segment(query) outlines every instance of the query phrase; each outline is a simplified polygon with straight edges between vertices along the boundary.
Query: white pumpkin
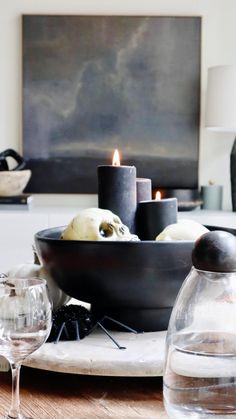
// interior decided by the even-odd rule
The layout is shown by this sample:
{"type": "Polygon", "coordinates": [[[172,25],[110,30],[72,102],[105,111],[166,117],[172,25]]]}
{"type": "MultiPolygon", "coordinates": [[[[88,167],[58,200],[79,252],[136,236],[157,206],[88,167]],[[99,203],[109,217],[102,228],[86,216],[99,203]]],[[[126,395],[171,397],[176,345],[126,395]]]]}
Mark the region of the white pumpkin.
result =
{"type": "Polygon", "coordinates": [[[160,241],[184,240],[196,241],[200,236],[208,232],[209,232],[209,230],[201,224],[193,220],[185,219],[180,219],[177,223],[168,225],[156,238],[155,240],[160,241]]]}
{"type": "Polygon", "coordinates": [[[53,309],[55,311],[70,300],[70,297],[61,290],[50,276],[46,269],[42,266],[37,264],[29,263],[24,264],[20,264],[13,267],[5,274],[9,277],[30,278],[36,277],[34,278],[42,278],[46,280],[48,288],[49,295],[52,301],[53,309]]]}

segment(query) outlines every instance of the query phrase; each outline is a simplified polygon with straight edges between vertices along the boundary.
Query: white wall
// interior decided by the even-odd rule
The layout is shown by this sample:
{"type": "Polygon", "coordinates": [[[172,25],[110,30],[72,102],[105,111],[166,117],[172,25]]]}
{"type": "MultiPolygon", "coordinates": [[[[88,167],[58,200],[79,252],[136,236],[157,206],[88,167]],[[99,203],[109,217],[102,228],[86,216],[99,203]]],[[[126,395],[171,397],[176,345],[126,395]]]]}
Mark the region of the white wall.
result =
{"type": "Polygon", "coordinates": [[[201,98],[202,102],[201,113],[200,162],[199,184],[207,184],[210,179],[224,185],[224,209],[231,209],[229,162],[230,153],[234,137],[232,134],[219,134],[207,132],[204,126],[204,116],[207,68],[214,65],[236,63],[236,28],[235,24],[236,12],[236,0],[230,0],[125,0],[39,0],[9,0],[2,2],[0,20],[0,150],[10,147],[22,151],[22,129],[21,125],[22,111],[22,103],[21,90],[22,86],[21,55],[21,14],[111,14],[148,15],[199,15],[203,17],[202,46],[202,85],[201,98]]]}

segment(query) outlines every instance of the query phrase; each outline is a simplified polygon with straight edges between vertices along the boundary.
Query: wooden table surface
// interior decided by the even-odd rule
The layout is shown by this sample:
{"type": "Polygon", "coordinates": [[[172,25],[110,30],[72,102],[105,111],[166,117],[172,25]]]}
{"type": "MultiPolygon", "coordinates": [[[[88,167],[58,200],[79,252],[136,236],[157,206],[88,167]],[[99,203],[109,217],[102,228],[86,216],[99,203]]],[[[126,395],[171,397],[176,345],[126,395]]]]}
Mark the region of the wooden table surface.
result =
{"type": "MultiPolygon", "coordinates": [[[[121,418],[130,419],[136,418],[143,419],[167,419],[168,417],[164,410],[162,399],[162,378],[129,378],[86,376],[57,373],[23,367],[22,366],[20,391],[22,411],[27,415],[36,419],[71,419],[69,418],[78,419],[108,418],[117,419],[121,418]]],[[[9,408],[11,396],[11,377],[10,373],[0,372],[0,415],[5,414],[9,408]]]]}

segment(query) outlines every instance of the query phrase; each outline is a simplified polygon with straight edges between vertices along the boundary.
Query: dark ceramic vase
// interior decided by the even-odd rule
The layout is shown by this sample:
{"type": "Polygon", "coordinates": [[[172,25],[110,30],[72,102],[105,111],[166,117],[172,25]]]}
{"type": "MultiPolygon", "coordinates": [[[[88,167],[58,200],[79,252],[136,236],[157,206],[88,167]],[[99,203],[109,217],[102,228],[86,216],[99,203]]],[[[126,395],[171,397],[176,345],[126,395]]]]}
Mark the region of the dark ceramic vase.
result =
{"type": "Polygon", "coordinates": [[[235,139],[231,153],[230,160],[231,181],[231,188],[232,202],[232,206],[234,213],[236,210],[236,139],[235,139]]]}

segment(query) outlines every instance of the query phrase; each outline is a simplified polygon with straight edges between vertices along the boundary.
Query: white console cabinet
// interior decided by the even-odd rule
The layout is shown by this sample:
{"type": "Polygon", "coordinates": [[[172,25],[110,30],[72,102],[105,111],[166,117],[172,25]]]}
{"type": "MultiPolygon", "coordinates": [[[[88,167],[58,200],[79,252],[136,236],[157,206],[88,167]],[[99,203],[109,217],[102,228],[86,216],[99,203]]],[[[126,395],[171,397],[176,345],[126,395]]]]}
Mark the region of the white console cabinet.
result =
{"type": "Polygon", "coordinates": [[[33,253],[32,248],[34,241],[34,234],[39,231],[51,227],[67,225],[78,211],[86,205],[91,206],[97,206],[95,199],[85,200],[78,203],[74,202],[74,206],[70,205],[70,201],[66,207],[66,199],[59,202],[55,197],[51,196],[50,198],[40,200],[40,197],[34,197],[32,203],[27,207],[20,205],[2,205],[0,209],[0,273],[5,272],[11,267],[17,264],[33,261],[33,253]]]}
{"type": "MultiPolygon", "coordinates": [[[[72,201],[73,205],[67,200],[63,199],[59,200],[52,196],[49,198],[40,200],[40,197],[34,198],[32,203],[28,209],[22,206],[0,206],[0,273],[5,272],[11,267],[17,264],[33,261],[33,255],[32,246],[34,242],[34,234],[39,231],[48,228],[58,226],[67,225],[80,208],[84,208],[93,206],[97,206],[97,200],[96,196],[88,197],[82,200],[72,201]]],[[[219,211],[218,212],[195,210],[190,212],[179,212],[179,218],[186,218],[195,220],[203,224],[226,227],[236,228],[236,213],[219,211]]]]}
{"type": "Polygon", "coordinates": [[[46,214],[33,214],[29,213],[10,211],[9,212],[1,211],[0,216],[0,272],[5,272],[10,267],[20,263],[29,262],[33,260],[33,255],[32,246],[34,233],[48,227],[48,218],[46,214]]]}
{"type": "Polygon", "coordinates": [[[56,212],[56,210],[45,212],[45,210],[31,211],[27,211],[19,209],[17,210],[12,209],[7,211],[0,210],[0,272],[4,272],[9,268],[19,263],[30,262],[33,260],[33,255],[32,246],[34,242],[34,234],[39,231],[47,228],[62,225],[66,225],[72,218],[75,212],[56,212]]]}

